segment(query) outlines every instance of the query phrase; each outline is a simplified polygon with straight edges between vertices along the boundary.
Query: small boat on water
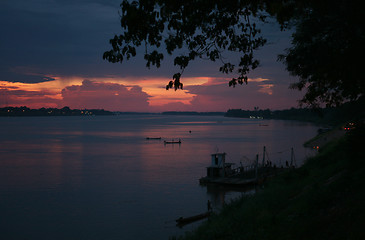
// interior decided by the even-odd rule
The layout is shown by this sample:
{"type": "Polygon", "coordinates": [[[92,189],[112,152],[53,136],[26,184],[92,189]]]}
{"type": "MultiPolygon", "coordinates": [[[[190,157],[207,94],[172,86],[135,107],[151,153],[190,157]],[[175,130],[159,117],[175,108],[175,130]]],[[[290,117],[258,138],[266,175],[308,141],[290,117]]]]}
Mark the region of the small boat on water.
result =
{"type": "Polygon", "coordinates": [[[181,227],[183,226],[191,223],[197,221],[204,219],[210,216],[211,212],[210,211],[200,214],[189,217],[183,218],[185,217],[181,217],[177,219],[176,220],[177,226],[181,227]]]}
{"type": "Polygon", "coordinates": [[[161,140],[161,137],[146,137],[146,140],[161,140]]]}
{"type": "Polygon", "coordinates": [[[164,144],[181,144],[181,140],[180,139],[177,141],[173,140],[169,141],[167,141],[165,139],[164,144]]]}

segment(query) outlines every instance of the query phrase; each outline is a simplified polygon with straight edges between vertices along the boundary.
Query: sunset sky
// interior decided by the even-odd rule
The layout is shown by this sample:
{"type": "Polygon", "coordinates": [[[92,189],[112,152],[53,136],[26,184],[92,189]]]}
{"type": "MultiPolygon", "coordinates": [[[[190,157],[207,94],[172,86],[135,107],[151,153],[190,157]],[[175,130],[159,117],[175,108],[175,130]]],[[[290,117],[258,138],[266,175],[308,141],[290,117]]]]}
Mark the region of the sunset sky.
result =
{"type": "MultiPolygon", "coordinates": [[[[256,53],[262,64],[259,68],[249,74],[249,84],[233,88],[228,86],[228,82],[233,76],[225,75],[219,72],[220,64],[202,60],[192,62],[185,71],[182,79],[184,90],[165,90],[166,84],[179,69],[173,65],[172,57],[165,57],[160,68],[146,69],[142,54],[127,62],[113,64],[103,60],[102,56],[105,51],[110,50],[109,39],[120,32],[118,9],[121,0],[0,0],[0,24],[1,28],[0,47],[0,107],[11,106],[26,106],[32,108],[68,106],[73,109],[94,108],[117,111],[159,112],[164,111],[226,111],[233,108],[252,109],[257,106],[262,109],[284,109],[296,106],[303,93],[288,89],[289,84],[296,80],[285,71],[284,65],[276,61],[277,55],[290,45],[290,32],[281,32],[276,24],[267,24],[262,34],[268,38],[268,45],[256,53]]],[[[226,53],[224,57],[235,58],[234,54],[226,53]]]]}

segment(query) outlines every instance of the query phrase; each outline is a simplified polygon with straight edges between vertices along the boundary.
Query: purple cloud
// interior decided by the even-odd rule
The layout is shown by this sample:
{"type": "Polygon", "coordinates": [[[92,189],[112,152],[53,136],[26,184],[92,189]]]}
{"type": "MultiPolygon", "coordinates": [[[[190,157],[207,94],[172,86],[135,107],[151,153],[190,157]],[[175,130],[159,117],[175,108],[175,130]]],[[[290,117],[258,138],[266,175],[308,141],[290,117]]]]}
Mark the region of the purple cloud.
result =
{"type": "Polygon", "coordinates": [[[71,108],[82,109],[86,108],[91,109],[102,109],[114,111],[149,111],[149,105],[148,101],[149,95],[143,91],[141,87],[137,86],[133,86],[129,87],[121,84],[113,83],[105,83],[95,82],[88,80],[84,80],[81,85],[73,85],[65,88],[61,91],[63,99],[62,104],[71,108]]]}

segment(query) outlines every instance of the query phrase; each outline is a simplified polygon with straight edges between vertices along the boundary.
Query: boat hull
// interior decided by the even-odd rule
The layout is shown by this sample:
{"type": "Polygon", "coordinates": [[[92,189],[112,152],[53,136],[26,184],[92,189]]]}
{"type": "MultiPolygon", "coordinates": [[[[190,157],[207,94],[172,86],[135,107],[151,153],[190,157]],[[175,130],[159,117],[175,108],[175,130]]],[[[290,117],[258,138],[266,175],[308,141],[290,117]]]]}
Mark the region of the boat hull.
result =
{"type": "Polygon", "coordinates": [[[210,216],[211,212],[207,211],[209,212],[207,212],[193,216],[184,218],[182,217],[176,219],[176,225],[181,227],[183,226],[191,223],[197,221],[204,219],[210,216]]]}

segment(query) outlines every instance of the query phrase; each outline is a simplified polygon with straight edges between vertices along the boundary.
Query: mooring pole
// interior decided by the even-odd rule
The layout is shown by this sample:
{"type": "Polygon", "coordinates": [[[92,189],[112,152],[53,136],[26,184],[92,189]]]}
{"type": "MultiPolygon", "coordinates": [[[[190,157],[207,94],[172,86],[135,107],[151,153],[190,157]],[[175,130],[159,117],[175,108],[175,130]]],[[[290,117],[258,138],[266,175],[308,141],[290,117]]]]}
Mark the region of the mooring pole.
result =
{"type": "Polygon", "coordinates": [[[263,154],[262,167],[264,167],[265,160],[266,150],[266,146],[264,146],[263,149],[263,154]]]}
{"type": "Polygon", "coordinates": [[[293,165],[295,160],[294,150],[292,146],[291,151],[291,160],[290,167],[291,167],[295,166],[293,165]]]}
{"type": "Polygon", "coordinates": [[[257,154],[256,157],[255,172],[256,182],[258,179],[258,164],[259,154],[257,154]]]}

